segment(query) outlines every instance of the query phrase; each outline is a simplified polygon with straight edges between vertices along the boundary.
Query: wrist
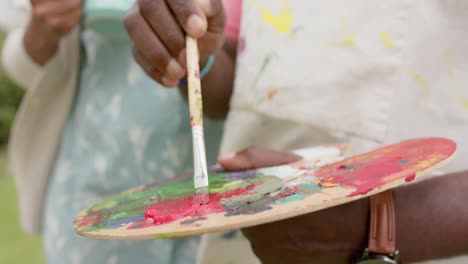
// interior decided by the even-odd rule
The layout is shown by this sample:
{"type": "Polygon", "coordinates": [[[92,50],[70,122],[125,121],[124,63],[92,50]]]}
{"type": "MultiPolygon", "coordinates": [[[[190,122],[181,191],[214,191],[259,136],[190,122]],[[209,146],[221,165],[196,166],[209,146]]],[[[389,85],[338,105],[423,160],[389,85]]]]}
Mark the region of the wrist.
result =
{"type": "Polygon", "coordinates": [[[60,39],[52,33],[47,31],[44,27],[40,25],[40,22],[32,18],[29,23],[26,29],[23,39],[23,44],[27,52],[32,59],[37,63],[41,65],[45,65],[52,56],[57,52],[59,45],[60,39]]]}
{"type": "Polygon", "coordinates": [[[369,218],[370,212],[370,198],[364,198],[354,202],[359,205],[355,208],[357,217],[356,225],[351,231],[353,235],[350,239],[350,247],[353,258],[354,259],[361,256],[363,249],[367,247],[368,245],[370,217],[369,218]]]}
{"type": "Polygon", "coordinates": [[[212,54],[208,54],[206,55],[200,55],[200,64],[199,62],[200,71],[206,66],[212,54]]]}

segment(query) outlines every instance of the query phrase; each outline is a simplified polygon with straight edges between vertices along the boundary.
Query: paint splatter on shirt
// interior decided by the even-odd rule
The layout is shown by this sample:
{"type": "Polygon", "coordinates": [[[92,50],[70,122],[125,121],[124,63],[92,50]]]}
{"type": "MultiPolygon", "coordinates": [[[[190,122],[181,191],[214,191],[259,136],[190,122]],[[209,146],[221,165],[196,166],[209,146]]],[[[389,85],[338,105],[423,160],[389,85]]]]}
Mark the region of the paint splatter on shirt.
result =
{"type": "MultiPolygon", "coordinates": [[[[230,153],[252,144],[260,144],[278,149],[290,149],[302,146],[340,141],[349,143],[353,146],[350,154],[361,153],[386,143],[395,142],[410,138],[430,136],[444,136],[454,139],[460,146],[458,155],[468,157],[468,140],[465,135],[468,127],[468,55],[466,51],[468,36],[465,31],[468,25],[468,2],[443,2],[435,0],[408,3],[404,0],[391,1],[384,4],[370,0],[355,2],[341,0],[325,1],[271,0],[243,0],[241,10],[239,42],[240,47],[237,59],[236,78],[230,113],[226,123],[221,152],[230,153]]],[[[259,263],[241,238],[226,242],[221,236],[211,236],[207,246],[218,250],[205,251],[207,260],[214,259],[222,263],[215,253],[223,254],[226,263],[237,258],[228,251],[246,250],[250,256],[249,263],[259,263]]],[[[468,169],[462,158],[452,162],[445,172],[452,172],[468,169]]]]}

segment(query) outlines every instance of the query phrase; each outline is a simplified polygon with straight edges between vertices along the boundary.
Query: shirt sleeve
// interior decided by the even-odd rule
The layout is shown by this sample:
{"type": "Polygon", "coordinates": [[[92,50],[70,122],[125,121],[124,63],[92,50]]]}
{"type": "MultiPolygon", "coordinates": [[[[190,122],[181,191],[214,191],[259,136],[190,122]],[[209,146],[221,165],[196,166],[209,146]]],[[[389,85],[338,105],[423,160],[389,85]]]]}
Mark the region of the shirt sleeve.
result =
{"type": "Polygon", "coordinates": [[[48,72],[58,72],[65,68],[58,55],[59,51],[44,65],[40,65],[34,61],[25,49],[23,40],[31,12],[30,3],[26,0],[14,0],[11,11],[16,19],[12,23],[4,43],[3,48],[0,48],[0,63],[6,74],[21,87],[28,90],[36,86],[41,78],[48,72]]]}
{"type": "Polygon", "coordinates": [[[239,35],[240,29],[240,25],[242,9],[242,0],[223,0],[225,10],[227,18],[225,32],[227,38],[229,38],[237,40],[239,35]]]}
{"type": "Polygon", "coordinates": [[[33,87],[44,73],[45,67],[42,67],[35,62],[29,55],[25,49],[23,44],[24,28],[19,28],[9,33],[4,45],[2,55],[2,63],[5,71],[10,78],[14,80],[17,84],[26,89],[33,87]]]}

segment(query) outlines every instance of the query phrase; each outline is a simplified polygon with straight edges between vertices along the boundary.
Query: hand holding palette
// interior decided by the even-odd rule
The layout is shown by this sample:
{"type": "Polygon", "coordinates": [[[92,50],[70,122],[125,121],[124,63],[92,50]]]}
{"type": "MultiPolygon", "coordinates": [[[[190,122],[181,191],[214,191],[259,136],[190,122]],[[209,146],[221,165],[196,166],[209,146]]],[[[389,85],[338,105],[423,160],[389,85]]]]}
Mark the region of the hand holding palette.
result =
{"type": "Polygon", "coordinates": [[[188,236],[229,230],[262,224],[289,218],[346,203],[406,184],[442,165],[452,157],[456,149],[456,145],[453,141],[442,138],[426,138],[406,141],[398,144],[388,146],[360,155],[343,159],[344,146],[325,146],[297,151],[304,159],[288,165],[238,172],[210,172],[210,203],[202,204],[195,193],[193,182],[190,174],[136,188],[112,197],[85,210],[75,219],[74,225],[77,232],[83,236],[99,239],[133,240],[156,239],[188,236]]]}

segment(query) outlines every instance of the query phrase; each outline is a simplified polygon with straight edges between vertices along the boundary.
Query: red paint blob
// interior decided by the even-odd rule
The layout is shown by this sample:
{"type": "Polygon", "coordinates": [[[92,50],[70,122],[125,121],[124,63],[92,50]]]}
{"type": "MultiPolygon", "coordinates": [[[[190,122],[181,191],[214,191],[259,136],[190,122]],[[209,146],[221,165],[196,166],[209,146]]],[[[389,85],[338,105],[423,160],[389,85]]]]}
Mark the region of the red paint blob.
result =
{"type": "Polygon", "coordinates": [[[241,188],[221,193],[210,194],[210,199],[208,204],[199,204],[200,199],[195,196],[185,197],[177,199],[167,200],[160,201],[146,209],[145,218],[146,220],[151,219],[154,225],[160,225],[165,224],[190,216],[201,216],[206,214],[222,212],[225,210],[220,202],[222,198],[229,198],[242,195],[249,194],[251,190],[255,188],[257,185],[252,185],[245,188],[241,188]]]}
{"type": "Polygon", "coordinates": [[[320,184],[336,184],[356,188],[349,196],[353,196],[362,194],[366,194],[373,189],[382,187],[386,184],[399,179],[404,179],[408,182],[414,180],[417,172],[423,171],[443,161],[452,155],[456,149],[456,144],[448,139],[438,138],[412,140],[392,145],[367,153],[349,158],[337,163],[325,166],[314,172],[321,180],[320,184]]]}
{"type": "Polygon", "coordinates": [[[276,196],[275,199],[279,200],[280,199],[288,197],[297,193],[301,191],[302,186],[298,185],[297,186],[289,187],[285,189],[276,196]]]}
{"type": "Polygon", "coordinates": [[[81,220],[78,225],[81,226],[86,226],[88,225],[100,223],[102,221],[103,215],[101,212],[94,212],[96,213],[88,217],[83,217],[83,218],[79,220],[81,220]]]}
{"type": "Polygon", "coordinates": [[[415,180],[416,176],[416,174],[412,174],[414,175],[411,175],[405,178],[405,181],[408,182],[413,182],[411,181],[415,180]]]}
{"type": "Polygon", "coordinates": [[[195,121],[194,122],[194,118],[191,114],[190,119],[191,127],[193,127],[197,125],[195,121]]]}

